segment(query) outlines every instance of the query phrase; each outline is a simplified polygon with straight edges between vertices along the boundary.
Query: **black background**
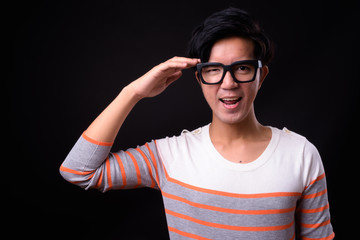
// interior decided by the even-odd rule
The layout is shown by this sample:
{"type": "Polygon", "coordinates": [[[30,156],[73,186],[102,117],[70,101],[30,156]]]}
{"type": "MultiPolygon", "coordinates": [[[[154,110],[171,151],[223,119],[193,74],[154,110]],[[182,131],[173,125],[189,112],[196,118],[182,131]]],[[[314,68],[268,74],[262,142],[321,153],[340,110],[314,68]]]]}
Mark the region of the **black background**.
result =
{"type": "MultiPolygon", "coordinates": [[[[357,155],[358,137],[359,82],[358,39],[359,11],[354,1],[192,1],[33,1],[15,2],[4,6],[6,38],[10,40],[11,58],[7,73],[7,85],[2,88],[5,92],[4,105],[8,113],[4,116],[9,123],[3,126],[3,132],[12,132],[7,138],[3,161],[10,164],[2,170],[6,177],[2,186],[10,191],[12,236],[63,237],[74,239],[166,239],[168,235],[160,192],[148,189],[113,191],[103,194],[93,190],[85,191],[64,181],[57,170],[75,142],[91,122],[111,101],[123,87],[159,63],[175,55],[183,56],[193,28],[211,13],[232,6],[245,9],[258,18],[276,45],[276,54],[268,75],[255,102],[256,115],[261,123],[281,128],[285,127],[307,137],[319,150],[326,170],[333,227],[338,239],[353,239],[357,217],[358,182],[356,175],[359,159],[357,155]]],[[[130,114],[121,130],[113,149],[117,150],[140,145],[150,140],[179,134],[182,129],[193,129],[211,122],[211,113],[194,78],[192,70],[187,70],[182,77],[158,97],[141,101],[130,114]]]]}

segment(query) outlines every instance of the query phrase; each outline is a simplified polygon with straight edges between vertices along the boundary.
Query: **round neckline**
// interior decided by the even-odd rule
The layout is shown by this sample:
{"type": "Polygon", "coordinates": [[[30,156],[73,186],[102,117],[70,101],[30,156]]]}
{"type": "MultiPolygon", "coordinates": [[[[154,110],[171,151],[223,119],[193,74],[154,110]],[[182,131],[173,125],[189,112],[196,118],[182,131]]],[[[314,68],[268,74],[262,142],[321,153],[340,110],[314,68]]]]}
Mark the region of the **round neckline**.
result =
{"type": "Polygon", "coordinates": [[[279,138],[279,133],[275,127],[267,126],[271,129],[272,135],[270,141],[265,149],[259,157],[253,161],[249,163],[238,163],[232,162],[223,157],[217,150],[213,144],[210,137],[209,128],[210,124],[204,126],[203,133],[209,150],[214,158],[213,158],[217,165],[233,170],[242,171],[250,171],[258,168],[263,165],[269,160],[271,155],[275,149],[277,145],[279,138]]]}

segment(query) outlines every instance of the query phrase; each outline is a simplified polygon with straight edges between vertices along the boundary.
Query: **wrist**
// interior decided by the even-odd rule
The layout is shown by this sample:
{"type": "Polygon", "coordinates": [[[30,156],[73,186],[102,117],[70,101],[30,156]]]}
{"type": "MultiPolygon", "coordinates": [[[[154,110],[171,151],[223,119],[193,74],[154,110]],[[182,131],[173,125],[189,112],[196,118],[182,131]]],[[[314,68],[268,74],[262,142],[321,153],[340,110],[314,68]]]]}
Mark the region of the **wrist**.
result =
{"type": "Polygon", "coordinates": [[[125,86],[122,90],[120,94],[122,94],[126,96],[129,100],[129,101],[135,105],[138,102],[144,98],[140,95],[136,93],[136,92],[133,88],[131,84],[130,84],[126,86],[125,86]]]}

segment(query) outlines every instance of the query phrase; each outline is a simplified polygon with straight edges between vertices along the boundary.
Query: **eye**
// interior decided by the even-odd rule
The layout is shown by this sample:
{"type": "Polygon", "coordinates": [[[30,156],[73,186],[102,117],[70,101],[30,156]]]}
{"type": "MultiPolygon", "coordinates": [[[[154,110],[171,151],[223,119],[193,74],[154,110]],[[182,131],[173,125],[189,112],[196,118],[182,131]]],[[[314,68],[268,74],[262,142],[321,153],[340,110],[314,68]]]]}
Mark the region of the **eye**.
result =
{"type": "Polygon", "coordinates": [[[239,74],[245,74],[252,73],[254,68],[252,65],[246,65],[248,64],[244,65],[244,64],[239,65],[241,64],[233,66],[233,69],[234,73],[239,74]]]}
{"type": "Polygon", "coordinates": [[[238,66],[237,69],[239,71],[246,71],[250,70],[250,68],[246,66],[238,66]]]}
{"type": "Polygon", "coordinates": [[[207,66],[209,67],[204,67],[202,71],[204,73],[214,74],[222,71],[222,68],[217,66],[207,66]]]}

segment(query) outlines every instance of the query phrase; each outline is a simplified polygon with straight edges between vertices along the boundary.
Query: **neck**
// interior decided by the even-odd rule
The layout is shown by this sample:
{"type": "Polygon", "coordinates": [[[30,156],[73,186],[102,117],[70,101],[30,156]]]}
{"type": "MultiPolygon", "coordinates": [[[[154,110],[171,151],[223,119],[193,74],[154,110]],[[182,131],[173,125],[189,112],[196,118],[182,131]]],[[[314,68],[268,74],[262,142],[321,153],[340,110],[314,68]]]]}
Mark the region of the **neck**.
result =
{"type": "Polygon", "coordinates": [[[221,142],[225,144],[229,144],[234,141],[252,141],[261,138],[264,134],[266,127],[262,126],[257,120],[254,111],[251,111],[246,118],[241,121],[237,123],[231,124],[222,122],[214,116],[212,122],[210,126],[210,134],[212,141],[221,142]]]}

